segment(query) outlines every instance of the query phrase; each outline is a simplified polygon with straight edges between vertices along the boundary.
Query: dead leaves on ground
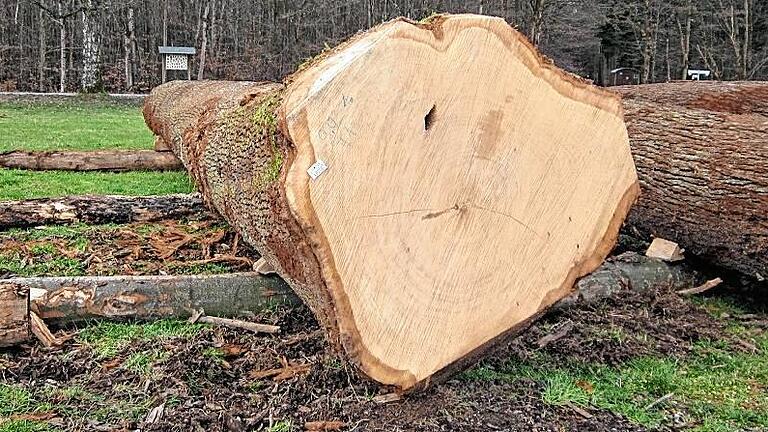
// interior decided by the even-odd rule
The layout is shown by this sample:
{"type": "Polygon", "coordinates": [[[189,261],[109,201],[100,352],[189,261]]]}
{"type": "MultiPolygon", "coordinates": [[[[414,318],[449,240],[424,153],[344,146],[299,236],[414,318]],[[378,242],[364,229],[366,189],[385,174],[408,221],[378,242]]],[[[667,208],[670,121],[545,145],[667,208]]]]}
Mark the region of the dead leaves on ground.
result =
{"type": "Polygon", "coordinates": [[[280,360],[282,367],[273,369],[252,371],[249,376],[254,379],[260,379],[271,378],[275,382],[281,382],[296,377],[308,374],[311,369],[311,364],[305,363],[301,363],[293,361],[289,362],[285,357],[281,357],[280,360]]]}
{"type": "Polygon", "coordinates": [[[0,236],[0,254],[18,258],[18,266],[25,267],[50,261],[52,257],[79,261],[83,273],[89,275],[102,275],[118,273],[126,275],[183,273],[192,268],[209,264],[220,264],[234,271],[251,270],[254,261],[250,249],[242,246],[239,236],[224,226],[217,225],[213,222],[188,222],[166,221],[158,224],[131,224],[118,227],[95,227],[77,233],[77,237],[61,238],[55,235],[25,239],[17,236],[0,236]]]}
{"type": "Polygon", "coordinates": [[[304,426],[304,430],[310,432],[333,431],[337,431],[342,429],[346,424],[340,421],[313,421],[309,422],[306,422],[304,426]]]}

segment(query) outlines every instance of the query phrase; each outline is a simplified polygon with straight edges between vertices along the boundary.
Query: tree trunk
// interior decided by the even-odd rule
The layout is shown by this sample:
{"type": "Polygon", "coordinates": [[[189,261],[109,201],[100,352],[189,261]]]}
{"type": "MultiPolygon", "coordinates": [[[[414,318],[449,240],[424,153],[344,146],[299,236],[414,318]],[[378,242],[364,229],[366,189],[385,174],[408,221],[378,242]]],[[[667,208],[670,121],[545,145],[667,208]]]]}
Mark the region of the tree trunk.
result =
{"type": "Polygon", "coordinates": [[[100,44],[100,33],[97,12],[93,6],[92,0],[86,0],[86,5],[82,13],[83,27],[83,70],[81,76],[81,90],[85,93],[91,93],[101,91],[102,84],[101,77],[100,44]]]}
{"type": "Polygon", "coordinates": [[[668,264],[660,260],[639,255],[633,252],[628,252],[613,258],[591,274],[579,280],[573,293],[556,304],[555,308],[561,309],[578,305],[595,303],[605,299],[613,297],[626,290],[638,292],[646,292],[658,288],[665,288],[677,291],[695,286],[702,281],[701,275],[687,266],[675,264],[668,264]]]}
{"type": "Polygon", "coordinates": [[[108,150],[102,151],[79,152],[75,151],[44,151],[40,152],[16,151],[0,152],[0,167],[14,169],[41,170],[95,171],[121,171],[144,170],[158,171],[183,169],[183,164],[170,152],[157,152],[153,150],[140,150],[134,151],[108,150]]]}
{"type": "Polygon", "coordinates": [[[132,7],[128,7],[127,11],[126,28],[124,36],[124,58],[125,80],[125,86],[127,91],[131,91],[134,85],[135,65],[135,46],[134,23],[134,11],[132,7]]]}
{"type": "Polygon", "coordinates": [[[257,313],[279,304],[291,304],[299,301],[284,281],[275,276],[262,276],[255,272],[217,275],[144,276],[58,277],[22,278],[8,279],[6,283],[15,284],[31,293],[31,309],[49,324],[60,324],[85,321],[93,319],[138,319],[188,317],[196,310],[203,309],[207,315],[224,316],[236,316],[245,313],[257,313]]]}
{"type": "Polygon", "coordinates": [[[168,46],[168,0],[162,0],[162,28],[163,34],[162,36],[163,46],[168,46]]]}
{"type": "Polygon", "coordinates": [[[201,32],[202,36],[201,42],[199,67],[197,77],[198,80],[203,80],[205,67],[207,49],[208,31],[209,15],[211,8],[211,1],[206,2],[206,3],[202,19],[202,28],[201,32]]]}
{"type": "Polygon", "coordinates": [[[63,0],[58,0],[57,4],[59,31],[59,43],[60,47],[59,64],[59,92],[63,94],[66,90],[66,77],[67,73],[66,54],[66,21],[63,14],[62,4],[63,0]]]}
{"type": "Polygon", "coordinates": [[[715,82],[682,82],[654,85],[620,87],[614,88],[624,96],[625,116],[642,189],[641,197],[629,216],[630,224],[646,235],[660,236],[679,243],[688,252],[708,262],[761,280],[768,277],[768,147],[768,129],[765,122],[768,117],[768,83],[744,82],[721,83],[715,82]]]}
{"type": "Polygon", "coordinates": [[[327,330],[329,339],[375,380],[409,391],[465,365],[498,339],[514,333],[570,292],[576,279],[596,269],[613,246],[619,227],[639,191],[618,99],[555,68],[502,19],[463,15],[438,17],[426,24],[397,19],[360,35],[287,79],[288,85],[239,82],[175,82],[156,88],[143,108],[148,125],[171,145],[210,202],[263,256],[309,306],[327,330]]]}
{"type": "MultiPolygon", "coordinates": [[[[222,275],[172,276],[129,276],[12,278],[0,286],[0,346],[11,346],[25,341],[30,337],[28,319],[31,311],[53,326],[86,322],[94,319],[125,320],[130,319],[185,318],[200,310],[209,315],[226,317],[261,311],[281,304],[296,305],[299,300],[284,281],[275,276],[265,276],[255,273],[237,273],[222,275]]],[[[702,277],[685,266],[669,264],[632,253],[625,253],[605,263],[593,273],[579,280],[573,293],[554,304],[553,309],[563,309],[585,304],[593,304],[628,290],[643,292],[658,288],[680,290],[696,285],[702,277]]]]}
{"type": "Polygon", "coordinates": [[[184,219],[201,220],[216,217],[205,208],[202,198],[197,194],[135,197],[113,196],[76,196],[56,198],[45,198],[22,201],[10,201],[0,202],[0,230],[48,225],[69,224],[73,223],[104,224],[112,223],[119,224],[138,222],[154,222],[163,220],[184,219]]]}
{"type": "Polygon", "coordinates": [[[680,80],[688,80],[688,74],[690,58],[691,38],[691,30],[694,10],[693,7],[692,0],[687,0],[683,6],[685,15],[684,22],[684,26],[681,22],[679,16],[676,19],[679,35],[680,33],[681,63],[681,71],[680,80]]]}
{"type": "Polygon", "coordinates": [[[40,6],[38,13],[38,53],[38,91],[42,92],[46,92],[45,81],[45,71],[46,49],[46,44],[44,12],[43,8],[40,6]]]}
{"type": "Polygon", "coordinates": [[[48,324],[58,325],[87,322],[94,319],[122,320],[131,319],[186,318],[201,309],[208,315],[225,316],[237,316],[250,313],[257,313],[280,304],[296,304],[298,300],[284,281],[277,277],[260,275],[256,273],[239,273],[223,275],[70,277],[19,278],[6,279],[0,286],[0,347],[18,344],[30,338],[30,321],[35,313],[48,324]]]}

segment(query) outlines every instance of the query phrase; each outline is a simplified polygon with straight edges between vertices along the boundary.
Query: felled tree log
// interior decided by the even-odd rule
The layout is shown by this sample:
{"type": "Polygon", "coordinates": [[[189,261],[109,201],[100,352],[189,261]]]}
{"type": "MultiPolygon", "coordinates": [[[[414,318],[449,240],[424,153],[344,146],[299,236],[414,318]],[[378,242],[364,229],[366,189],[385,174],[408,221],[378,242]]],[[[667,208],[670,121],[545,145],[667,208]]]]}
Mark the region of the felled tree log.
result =
{"type": "MultiPolygon", "coordinates": [[[[35,325],[35,319],[41,319],[47,324],[52,325],[85,322],[95,319],[118,320],[132,319],[185,318],[190,316],[196,311],[204,310],[206,314],[220,316],[235,316],[250,312],[256,313],[279,304],[295,304],[299,301],[284,281],[275,276],[263,276],[256,273],[238,273],[222,275],[161,276],[58,277],[14,278],[5,280],[0,285],[0,347],[16,345],[30,339],[35,328],[48,332],[44,324],[35,325]]],[[[54,337],[38,337],[51,346],[54,337]]]]}
{"type": "Polygon", "coordinates": [[[598,267],[613,246],[619,227],[639,191],[618,98],[554,67],[502,19],[461,15],[437,17],[427,24],[398,19],[357,36],[285,80],[288,84],[233,82],[175,82],[156,88],[143,109],[148,126],[168,143],[190,171],[207,200],[259,252],[312,309],[335,346],[344,348],[350,359],[374,380],[410,391],[471,362],[499,338],[516,332],[571,291],[575,280],[598,267]]]}
{"type": "Polygon", "coordinates": [[[196,193],[141,197],[123,196],[74,196],[55,198],[44,198],[20,201],[10,201],[0,202],[0,230],[35,226],[80,223],[94,224],[146,222],[175,219],[188,219],[199,220],[217,217],[206,208],[200,195],[196,193]]]}
{"type": "MultiPolygon", "coordinates": [[[[277,304],[295,305],[300,301],[280,278],[251,273],[237,273],[224,275],[202,276],[140,276],[15,278],[7,280],[0,288],[0,346],[11,346],[28,340],[31,336],[29,329],[32,313],[42,316],[48,324],[59,325],[86,322],[96,319],[114,320],[168,318],[185,318],[203,310],[207,314],[224,317],[259,311],[277,304]]],[[[627,290],[642,292],[657,288],[684,289],[694,286],[701,280],[701,276],[685,265],[667,263],[629,252],[611,259],[594,272],[578,281],[572,294],[558,301],[552,308],[561,309],[598,302],[627,290]]],[[[212,317],[207,317],[208,322],[216,320],[212,317]]]]}
{"type": "Polygon", "coordinates": [[[702,276],[690,267],[682,264],[669,264],[661,260],[643,256],[633,252],[627,252],[606,262],[596,271],[581,279],[576,283],[574,292],[557,303],[554,308],[561,309],[578,305],[595,303],[614,296],[623,291],[628,290],[643,293],[655,288],[665,288],[677,291],[695,286],[702,280],[702,276]]]}
{"type": "Polygon", "coordinates": [[[106,151],[43,151],[39,152],[25,151],[16,151],[0,152],[0,167],[12,169],[39,170],[96,171],[135,171],[139,170],[152,171],[166,171],[183,169],[183,165],[172,153],[147,150],[110,150],[106,151]]]}
{"type": "Polygon", "coordinates": [[[244,312],[258,312],[272,305],[295,302],[295,296],[287,285],[279,277],[267,277],[252,272],[216,275],[151,276],[65,277],[16,278],[5,281],[30,291],[31,309],[49,324],[61,324],[92,319],[112,319],[131,318],[135,319],[187,317],[195,310],[203,309],[208,315],[235,316],[244,312]]]}
{"type": "Polygon", "coordinates": [[[642,234],[660,236],[679,243],[686,251],[709,263],[746,274],[754,279],[768,279],[768,83],[752,82],[727,83],[723,82],[682,82],[616,88],[624,97],[623,103],[632,147],[642,188],[641,198],[630,214],[628,222],[642,234]]]}

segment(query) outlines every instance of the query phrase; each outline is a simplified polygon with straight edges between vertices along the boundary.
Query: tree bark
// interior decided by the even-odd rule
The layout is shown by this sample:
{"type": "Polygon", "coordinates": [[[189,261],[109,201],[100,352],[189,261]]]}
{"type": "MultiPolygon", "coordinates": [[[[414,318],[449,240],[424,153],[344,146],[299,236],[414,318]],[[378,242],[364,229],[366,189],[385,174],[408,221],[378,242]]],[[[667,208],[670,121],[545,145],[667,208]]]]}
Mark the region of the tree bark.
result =
{"type": "MultiPolygon", "coordinates": [[[[283,280],[276,276],[264,276],[257,273],[234,273],[236,274],[201,276],[133,276],[10,278],[0,286],[0,346],[10,346],[26,341],[30,337],[28,317],[30,312],[34,312],[48,324],[55,326],[85,322],[95,319],[120,320],[134,319],[185,318],[202,309],[208,315],[225,317],[260,311],[278,304],[297,305],[300,301],[283,280]]],[[[596,271],[578,281],[574,292],[554,305],[553,309],[563,309],[580,305],[597,303],[627,290],[643,292],[658,288],[677,290],[694,286],[701,280],[701,276],[686,266],[669,264],[633,253],[626,253],[605,263],[596,271]]]]}
{"type": "Polygon", "coordinates": [[[628,252],[611,259],[594,272],[578,281],[574,292],[569,296],[561,300],[554,307],[560,309],[586,304],[592,304],[608,298],[614,297],[622,291],[629,290],[642,293],[659,288],[667,288],[675,291],[695,286],[702,280],[702,276],[688,266],[681,264],[668,264],[661,260],[643,256],[633,252],[628,252]]]}
{"type": "Polygon", "coordinates": [[[294,305],[299,301],[284,281],[275,276],[263,276],[256,273],[238,273],[222,275],[165,276],[53,277],[6,279],[0,286],[0,346],[10,346],[26,341],[31,337],[30,324],[34,313],[50,326],[85,322],[95,319],[119,320],[134,319],[185,318],[191,316],[195,311],[204,310],[207,315],[222,316],[239,316],[250,313],[256,313],[278,305],[294,305]]]}
{"type": "Polygon", "coordinates": [[[92,93],[100,91],[102,86],[100,50],[100,37],[99,22],[96,9],[93,5],[93,0],[86,0],[82,14],[83,42],[82,54],[83,68],[81,76],[81,90],[85,93],[92,93]]]}
{"type": "Polygon", "coordinates": [[[135,36],[134,29],[135,25],[134,20],[134,8],[129,6],[127,9],[126,26],[124,37],[124,59],[125,81],[125,86],[127,91],[132,90],[134,85],[134,78],[136,71],[136,63],[135,36]]]}
{"type": "Polygon", "coordinates": [[[572,290],[575,280],[598,267],[612,247],[619,228],[638,189],[618,99],[555,68],[501,19],[463,15],[438,17],[426,24],[397,19],[360,35],[286,79],[288,85],[239,82],[173,82],[155,89],[143,108],[148,126],[170,145],[195,178],[197,186],[223,216],[297,292],[327,330],[330,341],[373,379],[408,390],[422,387],[473,360],[498,339],[515,333],[572,290]],[[489,69],[504,71],[494,83],[486,79],[489,69]],[[555,129],[548,113],[559,112],[555,129]],[[459,55],[471,51],[472,62],[459,55]],[[592,151],[602,157],[586,157],[592,151]]]}
{"type": "Polygon", "coordinates": [[[692,254],[706,262],[762,280],[768,276],[768,146],[768,129],[765,122],[768,117],[768,83],[748,82],[680,82],[674,83],[614,88],[624,96],[625,116],[642,189],[641,197],[630,214],[628,222],[643,234],[663,237],[676,242],[692,254]]]}
{"type": "Polygon", "coordinates": [[[59,27],[59,92],[62,93],[66,91],[66,77],[67,73],[66,54],[66,21],[63,15],[62,2],[65,0],[57,0],[58,21],[59,27]]]}
{"type": "Polygon", "coordinates": [[[45,77],[46,47],[46,37],[45,28],[44,11],[41,6],[38,11],[38,87],[38,91],[42,92],[46,92],[45,77]]]}
{"type": "Polygon", "coordinates": [[[12,201],[0,202],[0,230],[48,225],[69,224],[73,223],[104,224],[112,223],[119,224],[138,222],[154,222],[163,220],[182,219],[202,220],[217,217],[207,210],[199,194],[135,197],[115,196],[75,196],[56,198],[44,198],[25,201],[12,201]]]}
{"type": "Polygon", "coordinates": [[[203,80],[204,76],[205,67],[207,51],[208,35],[209,16],[211,8],[211,2],[207,0],[205,7],[202,18],[202,31],[201,29],[202,37],[200,49],[200,56],[199,67],[197,77],[198,80],[203,80]]]}
{"type": "Polygon", "coordinates": [[[10,279],[5,282],[29,290],[31,309],[48,323],[54,325],[98,319],[122,319],[187,318],[196,310],[203,309],[207,315],[222,316],[237,316],[248,312],[256,313],[279,304],[295,304],[298,300],[284,281],[274,276],[263,276],[256,273],[237,273],[218,275],[148,276],[52,277],[10,279]]]}
{"type": "Polygon", "coordinates": [[[12,169],[41,170],[94,171],[133,171],[137,170],[158,171],[180,170],[184,167],[172,153],[149,150],[137,151],[106,150],[108,151],[99,151],[82,152],[74,151],[44,151],[40,152],[16,151],[0,152],[0,167],[12,169]]]}

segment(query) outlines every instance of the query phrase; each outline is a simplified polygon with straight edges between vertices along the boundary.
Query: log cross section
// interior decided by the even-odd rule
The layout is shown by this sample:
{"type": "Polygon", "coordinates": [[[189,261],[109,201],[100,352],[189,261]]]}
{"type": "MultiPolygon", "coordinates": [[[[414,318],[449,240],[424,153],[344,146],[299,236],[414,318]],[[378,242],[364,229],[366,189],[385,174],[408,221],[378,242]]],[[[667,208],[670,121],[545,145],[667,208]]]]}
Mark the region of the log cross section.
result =
{"type": "Polygon", "coordinates": [[[251,243],[311,308],[334,342],[371,378],[407,390],[417,388],[464,365],[501,337],[515,332],[572,290],[575,280],[598,267],[613,245],[620,226],[639,190],[619,98],[554,67],[502,19],[470,15],[438,16],[426,24],[397,19],[353,38],[285,80],[286,84],[208,82],[172,83],[156,88],[144,106],[148,126],[172,147],[216,210],[251,243]]]}

